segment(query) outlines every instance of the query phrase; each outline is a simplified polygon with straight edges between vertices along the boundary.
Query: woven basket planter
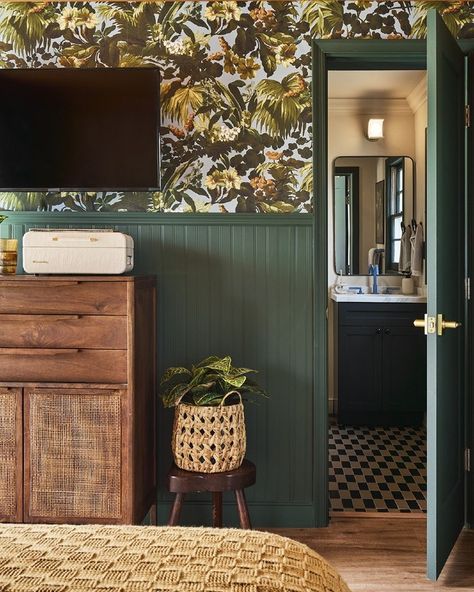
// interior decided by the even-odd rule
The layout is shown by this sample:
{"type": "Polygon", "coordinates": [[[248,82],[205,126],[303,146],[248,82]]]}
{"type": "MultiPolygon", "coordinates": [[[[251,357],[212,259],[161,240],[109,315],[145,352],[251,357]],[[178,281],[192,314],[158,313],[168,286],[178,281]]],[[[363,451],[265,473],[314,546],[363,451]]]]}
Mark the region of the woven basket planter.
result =
{"type": "Polygon", "coordinates": [[[236,469],[240,467],[244,458],[246,449],[246,436],[243,403],[226,406],[198,406],[186,404],[180,404],[176,407],[174,421],[172,439],[172,449],[175,463],[179,468],[195,472],[212,473],[222,472],[236,469]]]}

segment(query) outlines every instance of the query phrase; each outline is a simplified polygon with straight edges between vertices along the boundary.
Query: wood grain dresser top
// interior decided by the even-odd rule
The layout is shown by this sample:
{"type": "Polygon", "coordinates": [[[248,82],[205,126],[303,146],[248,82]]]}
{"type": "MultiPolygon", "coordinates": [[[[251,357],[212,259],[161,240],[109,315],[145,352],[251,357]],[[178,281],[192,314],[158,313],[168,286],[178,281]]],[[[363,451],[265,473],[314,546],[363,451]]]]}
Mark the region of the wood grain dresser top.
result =
{"type": "Polygon", "coordinates": [[[149,275],[63,275],[47,274],[41,275],[19,274],[12,274],[10,275],[0,275],[0,282],[33,281],[43,281],[88,282],[131,282],[147,280],[155,281],[155,276],[149,275]]]}

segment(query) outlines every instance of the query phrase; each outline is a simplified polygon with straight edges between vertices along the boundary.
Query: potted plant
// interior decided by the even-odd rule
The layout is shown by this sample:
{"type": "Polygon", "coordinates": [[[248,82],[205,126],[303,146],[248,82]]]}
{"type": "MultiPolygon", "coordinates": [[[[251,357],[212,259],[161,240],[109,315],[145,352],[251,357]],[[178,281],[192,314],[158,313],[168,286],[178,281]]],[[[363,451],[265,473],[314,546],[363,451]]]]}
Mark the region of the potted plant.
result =
{"type": "Polygon", "coordinates": [[[172,440],[172,449],[175,462],[178,467],[186,470],[209,473],[228,471],[240,467],[246,451],[246,437],[243,402],[243,397],[249,395],[266,395],[264,390],[254,381],[247,376],[257,371],[247,368],[233,367],[230,355],[222,358],[211,356],[194,365],[190,369],[183,367],[171,367],[165,371],[160,383],[162,388],[161,396],[165,407],[175,407],[175,413],[172,440]]]}

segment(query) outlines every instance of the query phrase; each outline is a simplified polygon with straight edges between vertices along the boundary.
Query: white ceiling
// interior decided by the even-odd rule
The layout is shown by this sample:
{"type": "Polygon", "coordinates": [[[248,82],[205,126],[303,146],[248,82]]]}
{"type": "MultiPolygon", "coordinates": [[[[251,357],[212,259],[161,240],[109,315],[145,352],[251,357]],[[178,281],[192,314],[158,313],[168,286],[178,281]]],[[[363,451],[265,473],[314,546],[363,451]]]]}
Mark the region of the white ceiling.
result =
{"type": "Polygon", "coordinates": [[[417,86],[426,76],[426,71],[412,70],[386,70],[382,71],[329,71],[328,76],[328,98],[355,99],[367,98],[376,99],[406,99],[417,86]]]}

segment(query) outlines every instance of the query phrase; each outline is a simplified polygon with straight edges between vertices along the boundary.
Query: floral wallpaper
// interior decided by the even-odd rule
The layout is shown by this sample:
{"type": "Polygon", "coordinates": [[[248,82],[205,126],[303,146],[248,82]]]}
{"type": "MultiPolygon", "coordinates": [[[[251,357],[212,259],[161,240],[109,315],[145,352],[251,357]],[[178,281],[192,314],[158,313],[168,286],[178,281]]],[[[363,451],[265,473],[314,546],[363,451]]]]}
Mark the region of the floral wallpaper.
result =
{"type": "Polygon", "coordinates": [[[3,2],[0,7],[0,68],[69,67],[74,68],[157,66],[162,74],[161,99],[162,186],[160,192],[54,193],[0,193],[0,209],[25,210],[290,213],[311,211],[312,167],[311,82],[311,38],[381,38],[394,39],[423,37],[426,33],[426,9],[436,7],[451,30],[458,37],[474,36],[474,4],[463,0],[447,1],[338,1],[334,0],[254,1],[218,0],[214,1],[142,2],[3,2]]]}

